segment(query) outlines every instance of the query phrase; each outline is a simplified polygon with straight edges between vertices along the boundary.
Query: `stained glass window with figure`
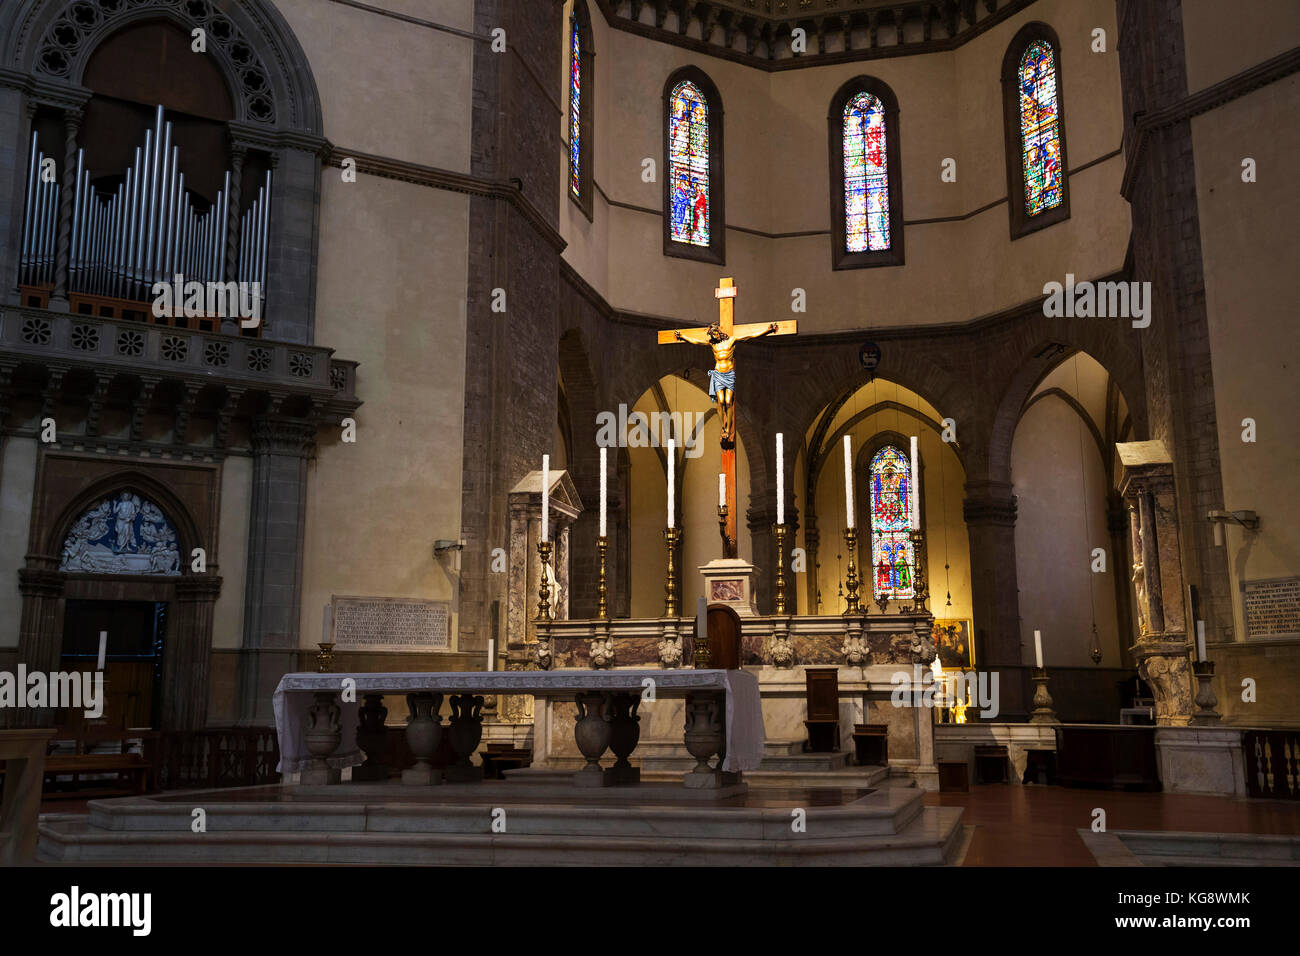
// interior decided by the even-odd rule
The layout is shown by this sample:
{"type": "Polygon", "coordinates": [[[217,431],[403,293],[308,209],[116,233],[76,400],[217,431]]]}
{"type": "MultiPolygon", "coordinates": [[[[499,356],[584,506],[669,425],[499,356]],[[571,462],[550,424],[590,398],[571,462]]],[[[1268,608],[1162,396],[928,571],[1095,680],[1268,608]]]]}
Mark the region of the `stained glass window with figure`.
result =
{"type": "Polygon", "coordinates": [[[905,599],[914,597],[913,584],[915,561],[910,534],[912,530],[910,500],[912,476],[908,456],[898,447],[886,445],[872,457],[870,468],[870,490],[873,594],[876,598],[905,599]]]}

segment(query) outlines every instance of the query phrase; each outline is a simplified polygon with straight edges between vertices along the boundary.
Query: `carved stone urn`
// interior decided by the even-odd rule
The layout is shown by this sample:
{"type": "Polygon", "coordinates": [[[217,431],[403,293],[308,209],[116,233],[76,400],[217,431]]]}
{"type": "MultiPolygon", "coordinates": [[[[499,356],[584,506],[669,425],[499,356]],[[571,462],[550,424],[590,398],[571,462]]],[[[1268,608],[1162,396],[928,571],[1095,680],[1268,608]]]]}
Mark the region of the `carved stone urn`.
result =
{"type": "Polygon", "coordinates": [[[305,785],[319,785],[337,783],[341,776],[340,769],[328,767],[327,758],[336,751],[341,740],[341,716],[335,693],[330,692],[315,693],[313,703],[307,714],[307,722],[304,738],[308,751],[314,759],[311,767],[302,771],[301,783],[305,785]]]}
{"type": "Polygon", "coordinates": [[[406,695],[410,712],[406,729],[408,746],[416,761],[415,765],[402,771],[402,783],[412,785],[425,785],[441,782],[441,771],[432,767],[432,760],[441,741],[442,729],[439,713],[443,694],[421,692],[406,695]]]}
{"type": "Polygon", "coordinates": [[[724,745],[724,725],[716,700],[708,696],[690,695],[686,700],[685,728],[684,737],[686,749],[698,762],[690,773],[707,774],[714,772],[709,763],[711,757],[721,752],[724,745]]]}
{"type": "Polygon", "coordinates": [[[448,733],[455,760],[446,770],[447,780],[466,781],[482,779],[482,767],[472,764],[471,757],[482,739],[482,721],[481,712],[484,702],[483,696],[469,694],[453,695],[450,699],[452,713],[448,733]]]}
{"type": "Polygon", "coordinates": [[[621,693],[613,696],[610,723],[610,749],[616,757],[615,763],[605,771],[606,781],[611,784],[632,784],[640,782],[639,769],[630,764],[628,757],[635,750],[640,734],[638,708],[641,701],[640,695],[631,693],[621,693]]]}
{"type": "Polygon", "coordinates": [[[574,784],[580,786],[604,786],[604,780],[599,760],[611,743],[612,731],[610,721],[611,700],[609,694],[595,693],[584,693],[576,696],[577,715],[575,729],[575,738],[578,748],[587,761],[586,765],[574,775],[574,784]]]}

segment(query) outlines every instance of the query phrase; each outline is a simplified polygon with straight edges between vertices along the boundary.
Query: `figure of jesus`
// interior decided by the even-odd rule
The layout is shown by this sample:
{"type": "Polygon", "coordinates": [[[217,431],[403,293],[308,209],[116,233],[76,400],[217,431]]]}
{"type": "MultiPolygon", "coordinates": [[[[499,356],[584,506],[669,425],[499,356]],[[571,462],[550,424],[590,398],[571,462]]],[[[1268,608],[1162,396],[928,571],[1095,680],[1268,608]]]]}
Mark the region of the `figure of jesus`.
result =
{"type": "Polygon", "coordinates": [[[679,330],[674,333],[677,340],[693,344],[707,345],[712,349],[715,361],[715,368],[709,371],[709,396],[718,404],[721,427],[721,443],[724,448],[733,448],[735,443],[734,393],[735,383],[734,351],[738,342],[779,332],[779,324],[774,322],[756,331],[743,332],[730,336],[723,333],[719,324],[713,323],[706,329],[693,329],[683,332],[679,330]]]}

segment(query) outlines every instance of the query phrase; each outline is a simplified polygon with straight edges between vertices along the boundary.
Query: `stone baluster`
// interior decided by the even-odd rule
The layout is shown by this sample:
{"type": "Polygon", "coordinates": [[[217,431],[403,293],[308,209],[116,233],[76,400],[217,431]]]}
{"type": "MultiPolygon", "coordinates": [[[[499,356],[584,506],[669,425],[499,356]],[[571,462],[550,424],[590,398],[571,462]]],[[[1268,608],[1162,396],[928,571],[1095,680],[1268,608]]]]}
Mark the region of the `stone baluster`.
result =
{"type": "Polygon", "coordinates": [[[611,743],[612,731],[610,722],[612,705],[611,694],[594,692],[579,694],[576,698],[577,712],[575,726],[575,739],[579,750],[587,761],[586,765],[573,776],[574,785],[581,787],[600,787],[605,785],[605,778],[599,760],[611,743]]]}
{"type": "Polygon", "coordinates": [[[302,771],[300,781],[301,785],[327,785],[339,783],[341,776],[340,768],[328,766],[328,758],[335,753],[341,741],[341,713],[336,692],[319,692],[314,695],[314,702],[307,714],[307,723],[304,740],[313,759],[310,767],[302,771]]]}
{"type": "Polygon", "coordinates": [[[446,780],[458,782],[477,782],[483,779],[483,766],[472,764],[470,757],[476,750],[482,738],[482,710],[485,697],[468,694],[450,696],[451,713],[449,735],[455,759],[446,771],[446,780]]]}
{"type": "Polygon", "coordinates": [[[432,760],[437,752],[442,736],[441,719],[439,713],[443,695],[438,693],[422,692],[406,695],[409,712],[406,734],[409,749],[416,760],[414,766],[404,769],[401,776],[402,783],[408,785],[429,785],[442,783],[443,771],[432,766],[432,760]]]}

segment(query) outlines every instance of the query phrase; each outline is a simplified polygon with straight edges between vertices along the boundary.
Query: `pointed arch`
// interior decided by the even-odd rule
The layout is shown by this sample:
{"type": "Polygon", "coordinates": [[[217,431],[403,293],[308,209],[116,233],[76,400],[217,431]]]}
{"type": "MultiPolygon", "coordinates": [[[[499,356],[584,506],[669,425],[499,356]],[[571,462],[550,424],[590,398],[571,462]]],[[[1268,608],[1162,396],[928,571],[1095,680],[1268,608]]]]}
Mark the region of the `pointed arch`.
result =
{"type": "Polygon", "coordinates": [[[888,85],[870,76],[857,76],[841,86],[831,101],[828,117],[831,195],[832,261],[834,270],[904,264],[902,193],[900,182],[899,112],[897,99],[888,85]]]}
{"type": "Polygon", "coordinates": [[[1069,218],[1069,201],[1064,110],[1064,96],[1059,39],[1050,26],[1037,21],[1025,25],[1013,39],[1004,56],[1001,78],[1003,90],[1005,136],[1011,235],[1013,240],[1069,218]]]}
{"type": "Polygon", "coordinates": [[[723,160],[723,109],[720,94],[711,79],[698,67],[686,66],[672,73],[666,81],[663,93],[664,156],[662,169],[664,254],[718,264],[725,264],[725,214],[723,160]]]}

